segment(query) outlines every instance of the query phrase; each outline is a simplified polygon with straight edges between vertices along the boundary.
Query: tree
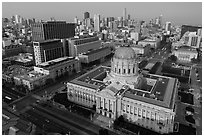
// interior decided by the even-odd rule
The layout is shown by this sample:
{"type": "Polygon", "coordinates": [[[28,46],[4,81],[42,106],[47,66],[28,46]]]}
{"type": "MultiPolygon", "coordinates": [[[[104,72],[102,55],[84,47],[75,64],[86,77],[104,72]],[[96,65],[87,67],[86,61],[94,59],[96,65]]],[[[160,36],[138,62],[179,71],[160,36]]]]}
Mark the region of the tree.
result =
{"type": "Polygon", "coordinates": [[[199,63],[200,60],[195,58],[192,58],[191,61],[193,63],[199,63]]]}
{"type": "Polygon", "coordinates": [[[172,55],[169,57],[171,61],[176,62],[177,61],[177,57],[174,55],[172,55]]]}

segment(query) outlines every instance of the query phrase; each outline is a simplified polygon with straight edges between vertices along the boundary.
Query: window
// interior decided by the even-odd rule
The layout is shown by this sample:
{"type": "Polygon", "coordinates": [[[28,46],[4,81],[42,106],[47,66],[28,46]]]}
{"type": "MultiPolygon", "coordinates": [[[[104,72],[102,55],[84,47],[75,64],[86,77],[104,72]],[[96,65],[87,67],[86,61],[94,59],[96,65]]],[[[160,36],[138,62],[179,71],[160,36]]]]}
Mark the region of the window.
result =
{"type": "Polygon", "coordinates": [[[130,74],[130,69],[128,69],[128,74],[130,74]]]}
{"type": "Polygon", "coordinates": [[[125,112],[125,105],[123,103],[122,106],[121,105],[123,112],[125,112]]]}
{"type": "Polygon", "coordinates": [[[133,114],[133,106],[130,106],[130,114],[133,114]]]}
{"type": "Polygon", "coordinates": [[[129,105],[126,105],[126,112],[129,113],[129,105]]]}
{"type": "Polygon", "coordinates": [[[123,71],[124,75],[126,73],[124,68],[123,71]]]}
{"type": "Polygon", "coordinates": [[[120,74],[120,70],[119,68],[119,72],[120,74]]]}
{"type": "Polygon", "coordinates": [[[137,115],[137,107],[134,107],[134,115],[137,115]]]}
{"type": "Polygon", "coordinates": [[[138,116],[141,117],[141,110],[142,109],[138,108],[138,116]]]}
{"type": "Polygon", "coordinates": [[[145,118],[145,108],[144,110],[143,108],[142,113],[143,118],[145,118]]]}
{"type": "Polygon", "coordinates": [[[146,118],[149,119],[150,119],[150,113],[151,112],[147,111],[146,118]]]}
{"type": "Polygon", "coordinates": [[[154,121],[155,117],[155,113],[153,112],[151,112],[151,120],[154,121]]]}

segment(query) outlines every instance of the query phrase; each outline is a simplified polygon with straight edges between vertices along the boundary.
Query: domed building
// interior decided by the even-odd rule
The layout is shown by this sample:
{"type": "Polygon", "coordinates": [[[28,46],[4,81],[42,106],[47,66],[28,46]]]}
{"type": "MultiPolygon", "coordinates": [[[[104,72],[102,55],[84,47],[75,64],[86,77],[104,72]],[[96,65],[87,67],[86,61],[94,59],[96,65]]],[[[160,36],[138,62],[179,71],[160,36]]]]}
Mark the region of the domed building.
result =
{"type": "Polygon", "coordinates": [[[67,82],[67,94],[68,100],[74,103],[93,109],[97,114],[95,119],[100,120],[104,122],[108,125],[120,116],[122,116],[129,122],[163,134],[164,133],[169,133],[173,132],[174,122],[174,118],[176,114],[176,98],[178,86],[178,80],[174,78],[166,77],[157,75],[147,74],[144,76],[138,72],[139,70],[138,68],[137,55],[131,47],[124,46],[116,49],[115,53],[111,61],[111,67],[103,66],[99,66],[91,71],[80,76],[71,81],[67,82]]]}
{"type": "Polygon", "coordinates": [[[141,81],[141,80],[145,80],[140,74],[139,76],[138,69],[137,56],[135,52],[131,47],[123,46],[124,47],[120,47],[116,50],[112,60],[111,61],[111,72],[107,74],[107,76],[104,80],[104,82],[110,81],[113,82],[118,82],[124,85],[128,85],[129,87],[134,89],[134,87],[139,87],[141,86],[137,84],[140,84],[145,83],[141,81]],[[140,81],[139,83],[138,81],[139,79],[140,81]]]}

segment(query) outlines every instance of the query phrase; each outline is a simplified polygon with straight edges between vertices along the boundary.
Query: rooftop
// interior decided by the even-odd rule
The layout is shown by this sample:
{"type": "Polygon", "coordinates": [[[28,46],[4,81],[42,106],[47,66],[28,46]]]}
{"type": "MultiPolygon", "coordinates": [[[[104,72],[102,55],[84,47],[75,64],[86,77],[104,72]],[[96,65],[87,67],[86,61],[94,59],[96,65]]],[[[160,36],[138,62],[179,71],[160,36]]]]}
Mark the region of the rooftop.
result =
{"type": "Polygon", "coordinates": [[[176,79],[168,77],[161,76],[149,74],[147,74],[142,77],[147,78],[148,81],[152,81],[153,84],[148,84],[146,88],[148,88],[145,90],[144,88],[140,89],[129,89],[125,91],[126,88],[120,88],[118,89],[117,85],[113,83],[109,84],[103,82],[103,79],[107,76],[106,71],[110,71],[110,67],[100,66],[83,75],[75,79],[70,82],[71,83],[83,86],[97,90],[102,90],[103,88],[107,88],[114,92],[116,94],[122,94],[124,91],[123,97],[125,97],[148,103],[167,108],[172,108],[172,101],[171,101],[174,95],[175,89],[176,79]]]}
{"type": "Polygon", "coordinates": [[[189,46],[180,46],[182,47],[178,47],[180,48],[175,51],[179,51],[192,52],[197,53],[197,50],[196,49],[189,46]]]}
{"type": "Polygon", "coordinates": [[[17,77],[22,78],[29,81],[34,81],[46,76],[48,75],[45,75],[45,74],[34,71],[30,71],[29,73],[22,75],[20,75],[17,77]]]}
{"type": "Polygon", "coordinates": [[[105,48],[101,48],[94,50],[90,51],[82,55],[90,55],[107,49],[110,47],[103,47],[105,48]]]}
{"type": "Polygon", "coordinates": [[[62,40],[59,39],[47,39],[49,40],[45,40],[37,41],[42,44],[45,43],[58,42],[62,40]]]}
{"type": "Polygon", "coordinates": [[[18,65],[12,65],[5,68],[2,68],[3,75],[4,74],[9,76],[13,76],[22,75],[29,72],[30,71],[34,69],[31,67],[26,67],[18,65]]]}
{"type": "Polygon", "coordinates": [[[94,38],[98,36],[86,35],[80,35],[80,37],[79,35],[77,39],[77,37],[70,38],[70,40],[77,40],[81,39],[94,38]]]}
{"type": "Polygon", "coordinates": [[[72,83],[84,86],[90,88],[97,90],[98,89],[101,87],[101,88],[103,87],[104,88],[106,87],[104,82],[103,81],[103,80],[106,76],[106,71],[110,71],[110,68],[109,67],[101,66],[99,67],[98,67],[83,75],[71,81],[70,83],[72,83]]]}
{"type": "Polygon", "coordinates": [[[60,58],[56,58],[58,59],[51,60],[47,62],[44,62],[38,65],[38,67],[46,68],[50,68],[55,65],[63,62],[75,60],[75,58],[73,57],[62,57],[60,58]]]}

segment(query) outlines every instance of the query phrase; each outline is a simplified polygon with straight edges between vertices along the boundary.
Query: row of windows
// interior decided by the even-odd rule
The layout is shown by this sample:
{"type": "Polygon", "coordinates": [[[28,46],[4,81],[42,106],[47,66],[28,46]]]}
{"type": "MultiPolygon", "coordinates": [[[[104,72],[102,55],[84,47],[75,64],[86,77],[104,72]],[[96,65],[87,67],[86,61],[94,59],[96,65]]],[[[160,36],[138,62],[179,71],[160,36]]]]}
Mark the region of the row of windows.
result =
{"type": "Polygon", "coordinates": [[[74,94],[78,99],[79,101],[79,98],[89,101],[94,102],[92,103],[96,103],[96,101],[95,96],[85,93],[82,92],[75,89],[74,92],[75,90],[74,94]]]}
{"type": "MultiPolygon", "coordinates": [[[[126,105],[122,104],[122,108],[123,112],[131,114],[134,114],[136,116],[148,119],[149,120],[151,119],[153,121],[157,119],[157,115],[158,115],[157,113],[153,112],[143,109],[137,107],[129,106],[131,105],[126,105]]],[[[163,123],[164,121],[163,116],[159,115],[159,120],[156,121],[159,123],[163,123]]],[[[167,125],[168,123],[168,118],[167,120],[167,125]]]]}
{"type": "MultiPolygon", "coordinates": [[[[123,72],[122,69],[119,68],[118,71],[118,73],[126,74],[126,70],[128,70],[127,73],[128,74],[132,73],[131,72],[131,69],[129,68],[130,69],[123,69],[123,72]]],[[[133,75],[135,72],[135,68],[133,68],[132,71],[133,75]]],[[[115,68],[115,73],[117,73],[117,68],[115,68]]]]}
{"type": "Polygon", "coordinates": [[[113,107],[112,109],[113,105],[112,103],[114,102],[110,103],[112,102],[109,100],[108,101],[105,99],[104,99],[100,101],[99,107],[105,109],[112,111],[113,107]]]}
{"type": "Polygon", "coordinates": [[[62,75],[63,72],[69,72],[73,70],[75,66],[75,64],[71,64],[73,65],[69,65],[67,68],[67,66],[58,70],[56,70],[56,71],[57,76],[60,71],[62,75]]]}
{"type": "Polygon", "coordinates": [[[78,45],[87,43],[95,41],[99,40],[98,39],[98,37],[94,37],[96,38],[84,39],[76,40],[74,43],[74,45],[78,45]]]}

